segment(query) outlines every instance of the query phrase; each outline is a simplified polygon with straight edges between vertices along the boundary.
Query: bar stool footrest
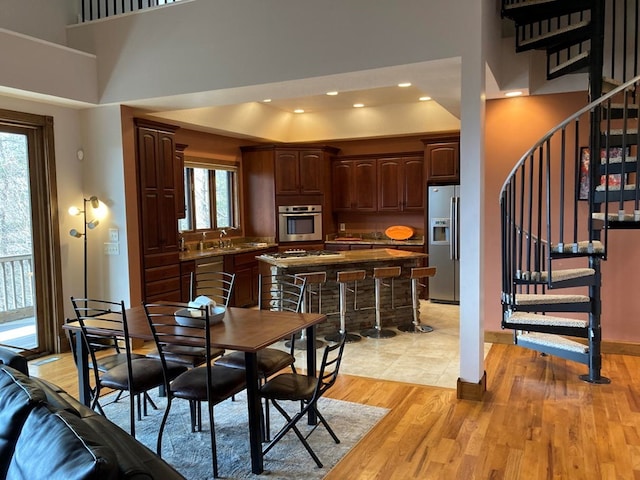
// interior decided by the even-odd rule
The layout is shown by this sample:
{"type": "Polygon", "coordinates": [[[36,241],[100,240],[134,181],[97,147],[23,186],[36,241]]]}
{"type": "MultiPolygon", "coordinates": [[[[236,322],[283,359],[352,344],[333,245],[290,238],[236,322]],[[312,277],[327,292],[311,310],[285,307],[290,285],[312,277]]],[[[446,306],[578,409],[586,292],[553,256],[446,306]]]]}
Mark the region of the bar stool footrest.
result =
{"type": "Polygon", "coordinates": [[[428,325],[419,325],[410,324],[406,325],[402,325],[397,327],[399,331],[407,333],[427,333],[431,332],[435,329],[428,325]]]}
{"type": "MultiPolygon", "coordinates": [[[[361,341],[362,337],[356,334],[346,333],[345,338],[345,343],[353,343],[361,341]]],[[[334,342],[336,343],[340,341],[341,335],[339,331],[335,333],[324,337],[326,341],[330,342],[334,342]]]]}
{"type": "MultiPolygon", "coordinates": [[[[307,348],[307,340],[305,339],[296,338],[295,345],[294,343],[294,348],[297,350],[306,350],[307,348]]],[[[319,349],[323,347],[325,344],[322,340],[316,339],[315,342],[315,349],[319,349]]],[[[285,342],[285,346],[288,348],[292,347],[291,346],[291,341],[289,340],[285,342]]]]}
{"type": "Polygon", "coordinates": [[[361,335],[371,338],[379,338],[377,339],[386,338],[391,338],[396,336],[396,332],[391,330],[382,329],[378,330],[377,328],[370,328],[360,331],[361,335]]]}

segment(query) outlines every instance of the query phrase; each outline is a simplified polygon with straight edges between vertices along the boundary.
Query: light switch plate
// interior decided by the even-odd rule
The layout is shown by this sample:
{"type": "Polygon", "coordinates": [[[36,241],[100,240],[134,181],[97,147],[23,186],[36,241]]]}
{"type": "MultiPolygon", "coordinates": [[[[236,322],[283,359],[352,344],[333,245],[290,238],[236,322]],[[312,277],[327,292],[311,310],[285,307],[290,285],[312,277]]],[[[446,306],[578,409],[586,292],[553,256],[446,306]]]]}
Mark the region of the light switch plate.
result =
{"type": "Polygon", "coordinates": [[[116,242],[116,244],[119,240],[119,230],[116,228],[110,228],[109,231],[109,238],[110,242],[116,242]]]}

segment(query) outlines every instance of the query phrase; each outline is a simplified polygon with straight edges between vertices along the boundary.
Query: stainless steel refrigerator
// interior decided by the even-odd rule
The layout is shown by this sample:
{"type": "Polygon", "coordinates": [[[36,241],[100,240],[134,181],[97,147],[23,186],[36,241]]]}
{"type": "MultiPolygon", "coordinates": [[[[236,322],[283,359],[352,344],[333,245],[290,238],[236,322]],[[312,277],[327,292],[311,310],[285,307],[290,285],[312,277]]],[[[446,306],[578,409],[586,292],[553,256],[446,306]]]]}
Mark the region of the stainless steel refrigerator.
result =
{"type": "Polygon", "coordinates": [[[431,186],[428,190],[428,243],[429,265],[437,268],[436,275],[429,279],[429,297],[431,301],[445,303],[459,303],[459,259],[460,255],[459,224],[460,202],[459,185],[446,185],[444,186],[431,186]]]}

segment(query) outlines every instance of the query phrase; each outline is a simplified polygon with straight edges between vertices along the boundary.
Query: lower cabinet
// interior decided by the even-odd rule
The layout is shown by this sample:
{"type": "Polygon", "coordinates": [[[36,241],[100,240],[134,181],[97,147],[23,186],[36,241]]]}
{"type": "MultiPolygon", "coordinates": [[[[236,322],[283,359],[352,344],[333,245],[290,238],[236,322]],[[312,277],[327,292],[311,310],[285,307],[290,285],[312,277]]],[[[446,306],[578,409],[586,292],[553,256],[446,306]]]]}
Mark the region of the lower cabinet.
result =
{"type": "Polygon", "coordinates": [[[259,263],[256,257],[265,253],[277,251],[277,248],[273,248],[224,256],[224,270],[228,273],[235,273],[235,278],[234,289],[230,305],[237,307],[246,307],[253,306],[258,304],[258,285],[259,263]]]}

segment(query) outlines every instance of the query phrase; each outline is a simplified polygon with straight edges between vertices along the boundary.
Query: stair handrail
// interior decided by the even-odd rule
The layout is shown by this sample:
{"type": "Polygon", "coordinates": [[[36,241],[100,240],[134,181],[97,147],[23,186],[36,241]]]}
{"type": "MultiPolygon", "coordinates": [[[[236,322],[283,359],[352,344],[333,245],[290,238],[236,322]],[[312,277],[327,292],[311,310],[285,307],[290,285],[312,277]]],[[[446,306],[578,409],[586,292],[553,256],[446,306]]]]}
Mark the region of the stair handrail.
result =
{"type": "Polygon", "coordinates": [[[611,98],[630,87],[635,83],[640,82],[640,75],[637,76],[604,95],[598,98],[579,110],[550,130],[522,156],[507,176],[500,191],[499,199],[502,197],[510,179],[531,155],[554,135],[557,131],[561,130],[580,117],[591,110],[601,105],[611,98]]]}

